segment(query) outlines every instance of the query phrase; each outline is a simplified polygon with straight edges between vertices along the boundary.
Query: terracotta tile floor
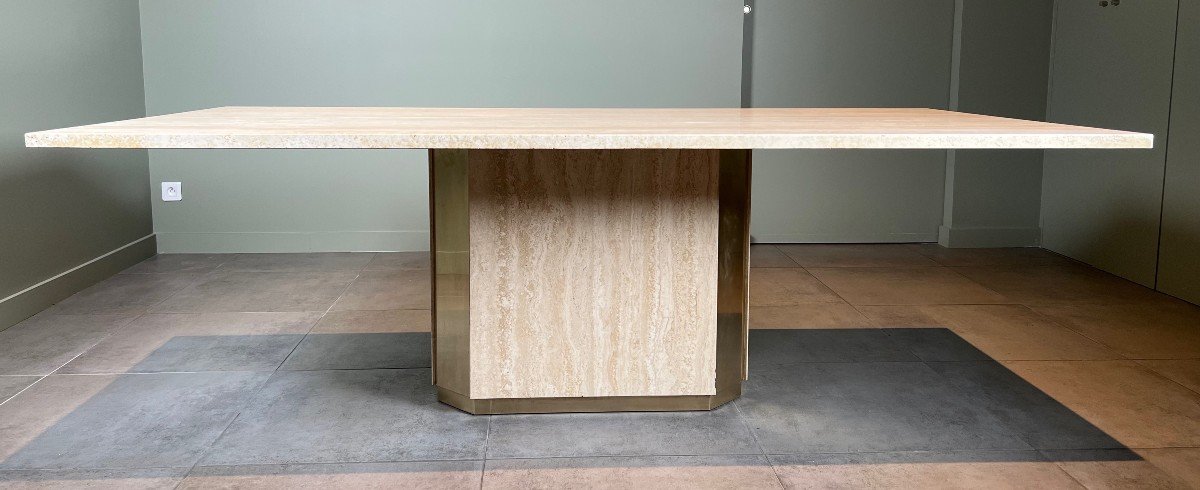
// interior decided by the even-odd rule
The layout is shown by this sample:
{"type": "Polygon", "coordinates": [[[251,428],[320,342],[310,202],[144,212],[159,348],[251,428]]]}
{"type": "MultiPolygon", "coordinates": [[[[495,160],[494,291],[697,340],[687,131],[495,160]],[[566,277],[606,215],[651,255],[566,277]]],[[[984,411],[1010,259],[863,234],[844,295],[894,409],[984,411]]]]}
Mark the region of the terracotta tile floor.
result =
{"type": "Polygon", "coordinates": [[[429,385],[427,253],[333,254],[165,255],[148,260],[0,334],[0,487],[206,488],[229,487],[575,488],[963,488],[1200,488],[1200,309],[1040,249],[949,250],[933,245],[757,245],[751,253],[751,373],[742,398],[713,412],[665,414],[579,414],[473,417],[436,403],[429,385]]]}

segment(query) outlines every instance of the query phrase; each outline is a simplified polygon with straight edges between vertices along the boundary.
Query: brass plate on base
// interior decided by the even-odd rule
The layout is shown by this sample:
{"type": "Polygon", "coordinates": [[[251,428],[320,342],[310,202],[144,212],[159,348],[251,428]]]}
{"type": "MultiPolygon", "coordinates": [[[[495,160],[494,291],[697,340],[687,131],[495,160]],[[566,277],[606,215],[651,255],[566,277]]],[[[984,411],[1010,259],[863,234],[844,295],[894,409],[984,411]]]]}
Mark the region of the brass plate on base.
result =
{"type": "Polygon", "coordinates": [[[523,398],[501,399],[471,399],[459,393],[438,387],[438,401],[468,413],[478,415],[501,414],[570,413],[619,412],[701,411],[706,411],[714,409],[738,397],[740,393],[721,393],[717,395],[683,396],[588,397],[572,398],[523,398]]]}

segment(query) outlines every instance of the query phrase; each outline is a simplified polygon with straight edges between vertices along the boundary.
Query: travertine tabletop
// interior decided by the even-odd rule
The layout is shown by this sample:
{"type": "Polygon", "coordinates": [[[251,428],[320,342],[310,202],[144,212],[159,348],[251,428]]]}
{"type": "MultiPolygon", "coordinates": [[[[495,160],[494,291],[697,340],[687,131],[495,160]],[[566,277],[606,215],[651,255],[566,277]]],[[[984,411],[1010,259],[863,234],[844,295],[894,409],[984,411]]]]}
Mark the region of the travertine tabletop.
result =
{"type": "Polygon", "coordinates": [[[224,107],[204,110],[30,133],[25,136],[28,147],[133,148],[411,148],[574,149],[750,149],[791,148],[804,149],[893,148],[935,149],[1152,148],[1154,135],[928,109],[778,108],[732,109],[562,109],[335,107],[224,107]]]}

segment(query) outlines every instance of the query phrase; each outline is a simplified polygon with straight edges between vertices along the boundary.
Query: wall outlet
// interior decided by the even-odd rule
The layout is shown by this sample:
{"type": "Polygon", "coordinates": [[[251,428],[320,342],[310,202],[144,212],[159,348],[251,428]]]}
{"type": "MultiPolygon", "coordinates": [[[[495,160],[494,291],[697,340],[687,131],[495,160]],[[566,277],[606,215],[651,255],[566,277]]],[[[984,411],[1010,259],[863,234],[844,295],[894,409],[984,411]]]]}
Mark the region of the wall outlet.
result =
{"type": "Polygon", "coordinates": [[[162,201],[181,201],[182,197],[181,182],[162,182],[162,201]]]}

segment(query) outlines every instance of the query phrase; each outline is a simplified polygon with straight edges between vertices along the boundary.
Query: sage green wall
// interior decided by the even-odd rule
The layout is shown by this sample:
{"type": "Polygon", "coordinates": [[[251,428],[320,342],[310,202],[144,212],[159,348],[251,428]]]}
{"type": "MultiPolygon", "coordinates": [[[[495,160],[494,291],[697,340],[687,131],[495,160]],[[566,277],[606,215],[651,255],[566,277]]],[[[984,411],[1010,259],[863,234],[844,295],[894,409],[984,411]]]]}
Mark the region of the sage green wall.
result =
{"type": "Polygon", "coordinates": [[[74,276],[20,296],[15,294],[151,234],[146,152],[142,151],[42,149],[25,149],[23,135],[30,131],[140,117],[145,114],[140,52],[138,5],[135,0],[0,0],[0,251],[0,330],[86,285],[89,277],[74,276]]]}
{"type": "MultiPolygon", "coordinates": [[[[751,105],[758,107],[948,107],[954,19],[954,0],[912,0],[903,2],[802,0],[756,0],[754,14],[751,105]]],[[[755,150],[751,235],[762,242],[878,242],[935,241],[942,218],[945,151],[875,151],[755,150]]]]}
{"type": "MultiPolygon", "coordinates": [[[[615,0],[405,1],[383,0],[262,0],[231,2],[157,0],[141,2],[147,113],[151,115],[225,105],[528,106],[737,107],[740,102],[742,3],[737,0],[615,0]]],[[[183,181],[183,202],[154,202],[154,223],[162,252],[416,250],[428,247],[426,153],[422,151],[205,151],[151,151],[151,181],[183,181]]]]}
{"type": "MultiPolygon", "coordinates": [[[[143,1],[142,16],[148,113],[157,114],[224,105],[669,106],[738,106],[741,95],[741,2],[728,0],[636,2],[551,1],[422,3],[375,0],[209,2],[143,1]]],[[[752,106],[909,106],[947,108],[961,98],[964,110],[1039,118],[1043,115],[1049,31],[1047,7],[1028,0],[1015,4],[971,0],[956,10],[956,0],[877,1],[757,0],[754,5],[748,86],[752,106]],[[956,52],[956,12],[967,27],[956,52]],[[956,65],[958,52],[971,57],[956,65]]],[[[153,204],[160,251],[192,252],[422,249],[427,241],[425,154],[413,151],[151,151],[151,182],[182,180],[185,201],[153,204]]],[[[934,241],[943,232],[973,246],[1036,244],[1040,190],[1040,153],[960,153],[947,187],[945,151],[757,151],[752,230],[758,241],[813,242],[934,241]]]]}
{"type": "Polygon", "coordinates": [[[1160,257],[1158,268],[1158,289],[1200,305],[1200,0],[1180,0],[1172,95],[1172,104],[1167,155],[1160,257]]]}
{"type": "MultiPolygon", "coordinates": [[[[957,61],[952,72],[952,108],[959,111],[1035,120],[1045,120],[1053,4],[1044,0],[958,0],[959,23],[956,32],[957,61]]],[[[1043,155],[1041,151],[990,150],[961,150],[951,152],[947,161],[945,210],[939,240],[944,245],[954,247],[1003,246],[1034,246],[1039,244],[1040,230],[1039,220],[1043,155]]]]}
{"type": "Polygon", "coordinates": [[[1134,1],[1121,2],[1119,7],[1100,7],[1097,2],[1058,0],[1056,5],[1048,115],[1050,121],[1153,133],[1156,137],[1154,149],[1112,151],[1050,150],[1045,152],[1042,208],[1043,246],[1153,288],[1155,281],[1170,99],[1177,5],[1176,0],[1134,1]]]}

